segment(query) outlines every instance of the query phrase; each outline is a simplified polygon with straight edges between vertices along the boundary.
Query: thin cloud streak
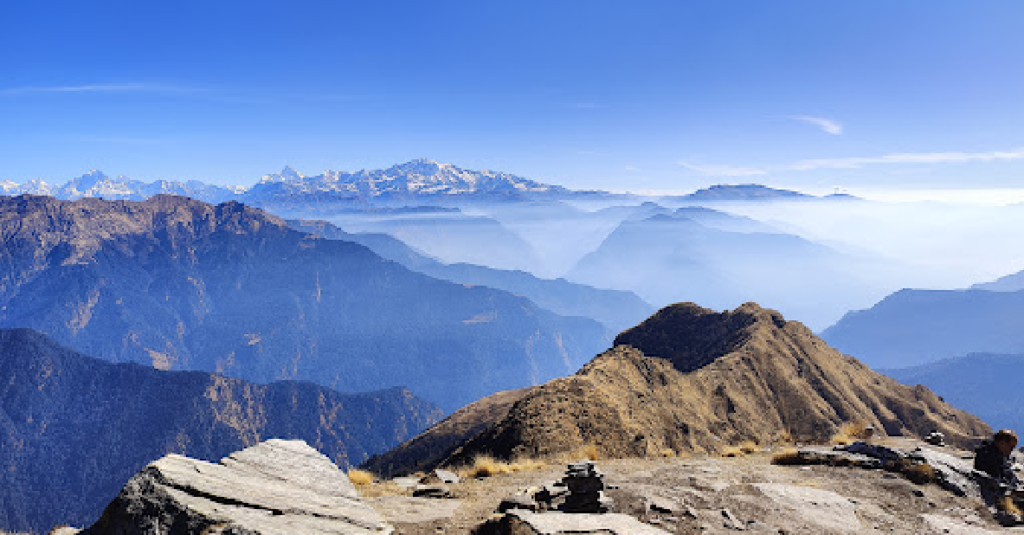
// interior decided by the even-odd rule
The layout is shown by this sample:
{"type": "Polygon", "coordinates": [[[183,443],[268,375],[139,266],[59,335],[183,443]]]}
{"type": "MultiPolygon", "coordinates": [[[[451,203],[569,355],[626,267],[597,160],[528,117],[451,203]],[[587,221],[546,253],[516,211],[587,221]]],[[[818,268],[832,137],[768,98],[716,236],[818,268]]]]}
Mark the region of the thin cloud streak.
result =
{"type": "Polygon", "coordinates": [[[143,83],[103,83],[99,84],[90,84],[66,86],[32,86],[9,88],[0,90],[0,94],[10,95],[52,93],[191,93],[199,91],[198,89],[185,87],[143,83]]]}
{"type": "Polygon", "coordinates": [[[924,164],[986,162],[1024,159],[1024,147],[1006,151],[974,152],[942,152],[920,153],[896,153],[875,157],[826,158],[802,160],[785,168],[791,170],[842,169],[850,169],[859,168],[867,165],[890,164],[924,164]]]}
{"type": "Polygon", "coordinates": [[[817,158],[800,160],[786,165],[753,167],[724,164],[709,164],[705,165],[693,164],[682,160],[677,162],[681,166],[704,175],[713,176],[758,176],[780,171],[808,171],[824,169],[856,169],[873,165],[901,165],[914,164],[921,165],[963,163],[979,163],[1020,160],[1024,159],[1024,146],[1013,150],[978,152],[914,152],[894,153],[871,157],[817,158]]]}
{"type": "Polygon", "coordinates": [[[819,129],[828,134],[837,136],[842,135],[844,129],[843,125],[833,120],[827,118],[816,116],[792,116],[789,118],[799,121],[818,127],[819,129]]]}

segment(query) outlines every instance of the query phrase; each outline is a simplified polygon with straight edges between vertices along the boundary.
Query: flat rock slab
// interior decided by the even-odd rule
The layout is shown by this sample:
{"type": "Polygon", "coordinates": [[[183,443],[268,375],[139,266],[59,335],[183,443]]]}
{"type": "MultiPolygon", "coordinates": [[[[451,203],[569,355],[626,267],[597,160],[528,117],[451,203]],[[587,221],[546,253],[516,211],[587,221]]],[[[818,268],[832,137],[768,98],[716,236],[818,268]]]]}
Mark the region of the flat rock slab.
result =
{"type": "Polygon", "coordinates": [[[803,521],[809,524],[818,526],[830,532],[851,533],[859,533],[863,531],[860,521],[856,513],[856,505],[847,498],[834,492],[810,487],[771,483],[760,483],[752,485],[776,504],[789,510],[803,521]]]}
{"type": "Polygon", "coordinates": [[[556,512],[535,513],[518,510],[508,513],[503,521],[512,529],[506,533],[517,535],[663,535],[670,535],[667,531],[641,522],[635,518],[627,515],[610,513],[602,514],[576,514],[556,512]]]}
{"type": "Polygon", "coordinates": [[[150,464],[130,480],[95,525],[84,531],[83,535],[152,535],[172,533],[217,535],[385,535],[394,532],[382,516],[361,500],[348,478],[331,460],[301,441],[287,441],[274,439],[232,454],[215,464],[172,454],[150,464]]]}
{"type": "Polygon", "coordinates": [[[927,526],[934,532],[952,535],[993,535],[1004,534],[1015,530],[992,530],[964,521],[937,514],[923,514],[922,518],[927,526]]]}
{"type": "Polygon", "coordinates": [[[447,500],[440,500],[433,498],[421,498],[405,496],[383,496],[377,498],[367,499],[367,501],[386,516],[389,521],[399,523],[419,523],[432,522],[451,518],[462,504],[460,500],[451,499],[447,500]]]}

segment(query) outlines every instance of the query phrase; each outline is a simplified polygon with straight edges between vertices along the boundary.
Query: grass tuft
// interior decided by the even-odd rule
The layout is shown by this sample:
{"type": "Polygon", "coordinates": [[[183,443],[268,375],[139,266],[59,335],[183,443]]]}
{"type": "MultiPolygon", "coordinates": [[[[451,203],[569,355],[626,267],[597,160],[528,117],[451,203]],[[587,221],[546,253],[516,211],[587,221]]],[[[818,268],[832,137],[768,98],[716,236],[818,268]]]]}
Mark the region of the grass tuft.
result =
{"type": "Polygon", "coordinates": [[[375,475],[369,471],[353,468],[347,472],[349,480],[356,486],[367,486],[372,484],[375,479],[375,475]]]}
{"type": "Polygon", "coordinates": [[[489,455],[478,455],[470,465],[457,469],[456,470],[461,477],[470,478],[481,478],[492,477],[498,475],[544,468],[549,464],[543,460],[532,458],[519,458],[508,462],[499,460],[489,455]]]}
{"type": "Polygon", "coordinates": [[[777,453],[772,456],[771,463],[775,465],[786,466],[804,464],[798,450],[795,448],[788,448],[777,453]]]}
{"type": "Polygon", "coordinates": [[[867,425],[863,422],[858,421],[856,422],[848,422],[841,425],[839,429],[832,437],[830,443],[838,445],[847,445],[865,438],[867,425]]]}
{"type": "Polygon", "coordinates": [[[937,472],[930,464],[924,463],[915,463],[906,467],[902,472],[909,480],[917,484],[925,484],[937,482],[937,472]]]}

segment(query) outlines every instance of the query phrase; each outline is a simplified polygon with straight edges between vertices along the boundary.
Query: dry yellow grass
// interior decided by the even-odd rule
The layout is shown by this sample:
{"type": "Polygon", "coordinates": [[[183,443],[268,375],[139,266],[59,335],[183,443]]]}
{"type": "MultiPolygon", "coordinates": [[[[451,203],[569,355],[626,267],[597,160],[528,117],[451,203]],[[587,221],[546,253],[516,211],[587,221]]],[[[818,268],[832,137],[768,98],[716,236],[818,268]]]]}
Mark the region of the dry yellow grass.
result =
{"type": "Polygon", "coordinates": [[[1010,514],[1019,515],[1024,514],[1021,510],[1016,504],[1011,496],[1005,496],[996,502],[996,506],[999,510],[1010,514]]]}
{"type": "Polygon", "coordinates": [[[392,481],[383,481],[379,483],[359,488],[359,491],[362,496],[368,498],[375,498],[384,496],[403,495],[409,495],[411,490],[400,486],[392,481]]]}
{"type": "Polygon", "coordinates": [[[792,465],[799,464],[802,462],[800,458],[799,451],[795,448],[788,448],[773,455],[771,461],[772,464],[785,466],[786,465],[792,465]]]}
{"type": "Polygon", "coordinates": [[[838,431],[832,437],[830,442],[839,445],[846,445],[856,441],[861,440],[865,437],[866,424],[862,422],[848,422],[841,425],[838,431]]]}
{"type": "Polygon", "coordinates": [[[723,457],[738,457],[744,455],[743,450],[738,446],[725,446],[719,451],[719,455],[723,457]]]}
{"type": "Polygon", "coordinates": [[[597,445],[593,444],[585,444],[577,449],[576,457],[581,458],[585,458],[593,461],[598,460],[601,458],[600,450],[597,445]]]}
{"type": "Polygon", "coordinates": [[[738,446],[743,454],[751,454],[758,451],[760,449],[758,443],[753,441],[749,440],[743,442],[738,446]]]}
{"type": "Polygon", "coordinates": [[[549,463],[541,459],[527,458],[519,458],[508,462],[499,460],[487,455],[481,455],[474,458],[470,465],[456,469],[456,471],[461,477],[468,478],[482,478],[511,473],[545,468],[549,463]]]}
{"type": "Polygon", "coordinates": [[[924,463],[916,463],[908,466],[902,470],[906,477],[913,482],[919,484],[924,484],[936,482],[937,478],[936,470],[930,464],[924,463]]]}
{"type": "Polygon", "coordinates": [[[361,487],[371,485],[375,479],[375,475],[369,471],[353,468],[347,472],[349,480],[355,485],[361,487]]]}

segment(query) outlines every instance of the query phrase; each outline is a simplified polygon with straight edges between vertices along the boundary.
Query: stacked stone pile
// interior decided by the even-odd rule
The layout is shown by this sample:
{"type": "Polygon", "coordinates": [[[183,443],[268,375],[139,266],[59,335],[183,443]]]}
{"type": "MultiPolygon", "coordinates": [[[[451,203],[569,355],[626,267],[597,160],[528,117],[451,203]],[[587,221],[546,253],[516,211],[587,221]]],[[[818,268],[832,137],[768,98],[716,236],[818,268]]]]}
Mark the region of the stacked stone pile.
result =
{"type": "Polygon", "coordinates": [[[562,481],[569,492],[560,508],[561,511],[569,513],[607,513],[611,508],[612,500],[604,496],[605,486],[602,473],[598,472],[593,462],[589,461],[582,461],[575,463],[569,464],[566,474],[562,481]]]}

